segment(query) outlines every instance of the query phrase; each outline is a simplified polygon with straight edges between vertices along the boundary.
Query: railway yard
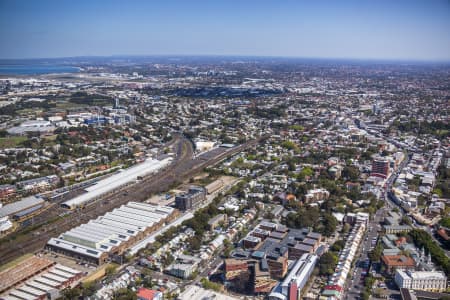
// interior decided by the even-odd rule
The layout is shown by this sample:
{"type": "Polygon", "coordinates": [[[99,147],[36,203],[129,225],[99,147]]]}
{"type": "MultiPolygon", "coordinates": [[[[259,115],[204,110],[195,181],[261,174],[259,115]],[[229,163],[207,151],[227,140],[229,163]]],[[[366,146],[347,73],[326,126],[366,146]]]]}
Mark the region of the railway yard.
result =
{"type": "Polygon", "coordinates": [[[260,139],[253,140],[241,145],[230,148],[218,147],[197,156],[193,157],[194,150],[191,142],[187,138],[176,136],[168,145],[175,154],[173,162],[168,166],[156,173],[145,177],[140,181],[103,196],[97,201],[83,208],[79,208],[72,211],[63,208],[58,205],[66,199],[64,198],[52,204],[50,208],[28,220],[31,224],[22,228],[0,241],[0,264],[5,264],[24,254],[38,251],[44,247],[49,238],[57,236],[63,232],[97,217],[130,201],[142,202],[148,199],[152,194],[166,191],[173,185],[187,180],[205,168],[258,143],[260,139]]]}

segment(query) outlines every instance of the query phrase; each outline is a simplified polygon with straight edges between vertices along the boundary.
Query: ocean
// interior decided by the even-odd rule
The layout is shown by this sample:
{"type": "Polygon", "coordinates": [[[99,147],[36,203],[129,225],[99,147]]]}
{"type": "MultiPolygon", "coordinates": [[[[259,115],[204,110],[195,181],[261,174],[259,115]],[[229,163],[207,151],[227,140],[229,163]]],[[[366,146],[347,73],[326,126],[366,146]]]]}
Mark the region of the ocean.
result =
{"type": "Polygon", "coordinates": [[[62,73],[72,73],[79,72],[79,68],[75,67],[59,65],[27,64],[22,65],[0,65],[0,75],[37,75],[41,74],[62,73]]]}

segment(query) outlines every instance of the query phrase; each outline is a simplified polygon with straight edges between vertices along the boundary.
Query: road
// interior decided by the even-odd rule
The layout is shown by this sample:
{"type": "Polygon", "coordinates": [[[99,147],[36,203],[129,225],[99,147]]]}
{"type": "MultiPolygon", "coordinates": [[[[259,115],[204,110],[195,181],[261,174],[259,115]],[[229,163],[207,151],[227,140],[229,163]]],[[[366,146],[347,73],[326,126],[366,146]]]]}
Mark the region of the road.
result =
{"type": "MultiPolygon", "coordinates": [[[[381,224],[390,209],[397,206],[388,198],[388,193],[391,189],[398,175],[407,164],[409,160],[408,156],[406,156],[405,160],[399,165],[395,173],[392,174],[387,180],[382,198],[385,202],[385,206],[377,211],[374,216],[370,221],[368,227],[368,232],[366,232],[365,237],[360,247],[360,255],[356,263],[351,277],[347,281],[347,290],[345,299],[360,299],[360,295],[364,288],[363,272],[369,273],[369,266],[363,266],[363,263],[369,260],[368,254],[371,250],[375,241],[378,241],[379,235],[379,231],[381,231],[381,224]]],[[[399,291],[394,290],[390,290],[390,294],[394,295],[399,294],[399,291]]],[[[399,211],[403,212],[402,207],[399,211]]]]}
{"type": "Polygon", "coordinates": [[[392,201],[388,195],[388,193],[391,189],[402,169],[406,166],[409,161],[408,156],[400,165],[397,172],[390,177],[388,181],[387,186],[384,193],[384,199],[388,208],[392,208],[396,207],[399,211],[399,213],[402,217],[407,216],[411,221],[411,225],[415,228],[423,230],[427,232],[430,236],[441,248],[449,258],[450,256],[450,251],[444,248],[440,241],[435,237],[435,233],[432,228],[426,225],[422,225],[417,223],[401,206],[396,203],[392,201]]]}
{"type": "Polygon", "coordinates": [[[388,209],[384,207],[376,212],[374,216],[370,221],[368,226],[368,230],[365,235],[364,239],[360,246],[360,253],[359,257],[356,261],[355,267],[353,271],[352,276],[348,279],[347,284],[347,293],[345,299],[360,299],[360,295],[364,288],[364,280],[362,275],[363,271],[368,273],[370,268],[362,265],[364,261],[369,261],[368,255],[372,248],[374,243],[371,241],[377,241],[379,233],[377,232],[381,230],[381,226],[380,224],[383,220],[386,213],[388,209]]]}
{"type": "MultiPolygon", "coordinates": [[[[377,231],[381,229],[380,224],[388,211],[396,207],[398,209],[401,216],[407,215],[404,209],[396,203],[392,201],[388,195],[389,191],[391,191],[393,185],[398,176],[410,160],[407,154],[405,160],[400,164],[395,173],[392,174],[387,180],[382,198],[385,202],[385,207],[377,211],[375,217],[370,223],[368,232],[362,246],[361,255],[358,261],[363,262],[368,260],[368,252],[370,251],[372,240],[378,238],[378,234],[377,231]]],[[[352,275],[353,275],[347,282],[348,291],[345,299],[360,299],[360,294],[364,288],[364,282],[361,281],[361,273],[365,268],[368,272],[368,268],[362,267],[357,263],[352,275]]],[[[400,293],[394,283],[387,284],[388,290],[388,296],[391,298],[400,299],[400,293]]],[[[424,230],[440,245],[439,241],[435,237],[430,227],[418,224],[408,216],[411,219],[413,228],[418,228],[424,230]]],[[[450,252],[443,249],[448,256],[450,256],[450,252]]]]}

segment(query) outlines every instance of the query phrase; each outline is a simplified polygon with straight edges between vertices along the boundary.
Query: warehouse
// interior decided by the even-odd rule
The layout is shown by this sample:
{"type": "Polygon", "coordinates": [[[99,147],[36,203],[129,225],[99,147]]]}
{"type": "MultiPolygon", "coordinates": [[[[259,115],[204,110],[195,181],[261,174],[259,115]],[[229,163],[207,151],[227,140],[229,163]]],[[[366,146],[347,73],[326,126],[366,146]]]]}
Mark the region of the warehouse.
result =
{"type": "Polygon", "coordinates": [[[122,255],[126,249],[145,236],[161,227],[166,222],[176,216],[176,210],[169,207],[155,206],[150,204],[131,202],[96,219],[88,222],[72,229],[62,234],[57,238],[53,238],[48,241],[46,248],[52,251],[60,253],[74,258],[80,260],[90,262],[96,264],[101,264],[109,260],[113,256],[118,255],[122,255]],[[140,210],[135,209],[140,206],[140,210]]]}
{"type": "Polygon", "coordinates": [[[162,160],[150,159],[124,170],[105,179],[99,181],[94,185],[90,186],[85,189],[86,193],[76,197],[61,204],[62,207],[69,209],[73,209],[78,207],[82,207],[100,198],[100,197],[124,187],[135,182],[138,178],[146,176],[159,170],[167,166],[173,158],[166,158],[162,160]]]}
{"type": "Polygon", "coordinates": [[[0,208],[0,218],[8,216],[13,216],[16,220],[25,218],[35,213],[44,207],[45,201],[41,198],[35,196],[31,196],[22,199],[22,200],[6,205],[0,208]]]}
{"type": "Polygon", "coordinates": [[[70,286],[79,280],[83,276],[82,272],[60,264],[56,264],[47,269],[41,271],[37,274],[30,277],[29,276],[3,294],[0,298],[7,300],[12,299],[16,300],[21,299],[29,300],[32,299],[48,299],[47,294],[70,286]]]}

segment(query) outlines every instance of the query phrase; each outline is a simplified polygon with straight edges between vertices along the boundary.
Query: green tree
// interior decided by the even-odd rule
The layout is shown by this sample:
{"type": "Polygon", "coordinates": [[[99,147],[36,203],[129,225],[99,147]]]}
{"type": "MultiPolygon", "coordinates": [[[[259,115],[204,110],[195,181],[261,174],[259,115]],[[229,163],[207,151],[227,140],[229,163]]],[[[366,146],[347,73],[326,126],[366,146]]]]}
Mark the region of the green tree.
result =
{"type": "Polygon", "coordinates": [[[326,213],[323,217],[322,225],[323,224],[322,234],[328,237],[332,235],[336,230],[337,225],[338,223],[336,219],[332,214],[326,213]]]}
{"type": "Polygon", "coordinates": [[[377,262],[381,260],[380,259],[382,254],[383,249],[380,243],[377,243],[376,247],[371,251],[370,251],[368,255],[370,260],[373,262],[377,262]]]}
{"type": "Polygon", "coordinates": [[[342,176],[348,180],[355,181],[357,181],[359,178],[359,169],[353,166],[345,166],[342,172],[342,176]]]}
{"type": "Polygon", "coordinates": [[[318,265],[319,267],[319,274],[322,275],[331,275],[333,274],[337,264],[338,260],[338,256],[334,253],[329,251],[324,254],[320,257],[318,265]]]}
{"type": "Polygon", "coordinates": [[[62,294],[62,299],[67,300],[79,299],[79,298],[81,295],[81,289],[77,287],[73,287],[75,288],[67,288],[63,290],[61,294],[62,294]]]}

